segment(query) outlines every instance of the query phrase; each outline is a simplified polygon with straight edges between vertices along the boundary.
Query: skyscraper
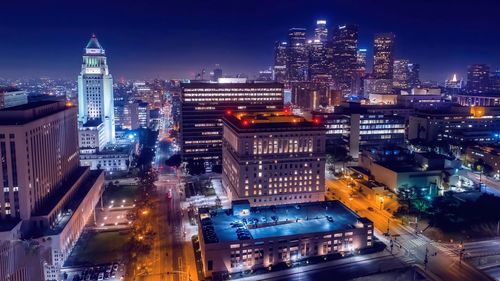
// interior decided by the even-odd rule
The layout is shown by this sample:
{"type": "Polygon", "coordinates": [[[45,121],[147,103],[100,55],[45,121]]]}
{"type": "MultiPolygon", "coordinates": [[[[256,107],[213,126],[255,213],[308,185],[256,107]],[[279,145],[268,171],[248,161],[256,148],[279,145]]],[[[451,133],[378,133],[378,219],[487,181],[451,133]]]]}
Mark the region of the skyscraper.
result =
{"type": "Polygon", "coordinates": [[[467,78],[466,90],[470,93],[483,93],[488,91],[490,79],[490,66],[483,64],[473,64],[468,67],[467,78]]]}
{"type": "Polygon", "coordinates": [[[367,53],[367,49],[361,48],[357,50],[357,70],[363,73],[363,76],[366,72],[366,68],[367,64],[366,59],[367,53]]]}
{"type": "Polygon", "coordinates": [[[217,65],[216,63],[215,68],[213,71],[213,81],[217,82],[218,80],[218,79],[223,77],[223,73],[222,69],[218,63],[217,65]]]}
{"type": "Polygon", "coordinates": [[[408,82],[409,89],[418,87],[421,85],[420,76],[420,64],[414,63],[410,63],[408,65],[409,73],[408,82]]]}
{"type": "Polygon", "coordinates": [[[274,61],[274,69],[273,67],[274,75],[274,80],[278,82],[282,83],[288,79],[287,64],[287,42],[276,42],[275,46],[274,61]]]}
{"type": "Polygon", "coordinates": [[[396,60],[394,61],[393,70],[393,88],[397,90],[408,90],[409,88],[409,78],[410,74],[409,65],[409,60],[405,59],[399,59],[401,60],[396,60]]]}
{"type": "Polygon", "coordinates": [[[108,68],[105,52],[95,35],[93,34],[86,47],[84,52],[80,75],[78,77],[78,117],[81,125],[90,120],[100,120],[104,125],[104,137],[107,143],[113,143],[115,138],[114,104],[113,93],[113,80],[108,68]]]}
{"type": "Polygon", "coordinates": [[[366,57],[367,49],[362,48],[357,50],[356,69],[354,75],[352,90],[352,95],[361,96],[363,95],[364,81],[364,80],[366,73],[366,57]]]}
{"type": "Polygon", "coordinates": [[[374,40],[374,61],[373,72],[374,78],[379,79],[392,79],[393,77],[394,46],[395,36],[393,33],[377,34],[374,40]]]}
{"type": "Polygon", "coordinates": [[[218,83],[198,82],[182,83],[181,104],[180,141],[183,161],[190,163],[206,164],[219,164],[222,156],[222,124],[221,119],[225,112],[255,112],[281,110],[283,106],[283,84],[272,82],[248,82],[243,78],[228,79],[218,83]]]}
{"type": "Polygon", "coordinates": [[[328,73],[328,67],[326,57],[326,48],[325,42],[318,39],[309,40],[307,44],[308,51],[309,55],[309,69],[308,71],[309,79],[314,79],[318,75],[323,75],[328,73]]]}
{"type": "Polygon", "coordinates": [[[500,69],[497,69],[497,70],[491,73],[490,79],[489,92],[494,93],[500,93],[500,69]]]}
{"type": "Polygon", "coordinates": [[[287,68],[289,76],[288,79],[291,81],[304,81],[307,79],[308,63],[308,56],[306,44],[306,29],[302,28],[290,28],[288,35],[288,52],[287,68]]]}
{"type": "Polygon", "coordinates": [[[358,29],[357,25],[341,25],[334,31],[332,43],[333,53],[333,64],[332,75],[337,88],[346,92],[346,93],[350,93],[352,88],[353,83],[354,73],[357,68],[357,57],[358,29]]]}
{"type": "Polygon", "coordinates": [[[328,34],[327,21],[325,20],[317,20],[316,23],[315,34],[314,39],[317,40],[324,42],[328,40],[328,34]]]}

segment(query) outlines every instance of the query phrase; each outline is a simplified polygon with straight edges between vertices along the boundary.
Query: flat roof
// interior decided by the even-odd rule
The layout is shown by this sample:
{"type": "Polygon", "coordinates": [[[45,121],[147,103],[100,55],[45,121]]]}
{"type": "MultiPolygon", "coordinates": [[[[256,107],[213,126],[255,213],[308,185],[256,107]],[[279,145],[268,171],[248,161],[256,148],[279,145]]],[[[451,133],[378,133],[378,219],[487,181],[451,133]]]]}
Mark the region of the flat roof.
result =
{"type": "Polygon", "coordinates": [[[181,88],[243,88],[250,87],[265,88],[270,86],[275,87],[283,88],[285,86],[281,83],[270,81],[259,81],[247,80],[246,82],[228,83],[221,83],[210,81],[204,81],[194,80],[189,83],[181,83],[181,88]]]}
{"type": "Polygon", "coordinates": [[[0,109],[0,125],[22,125],[60,112],[74,108],[72,105],[68,105],[62,101],[54,101],[45,100],[41,101],[37,101],[11,107],[0,109]]]}
{"type": "Polygon", "coordinates": [[[343,231],[363,227],[361,226],[356,227],[357,223],[362,221],[360,217],[338,201],[326,201],[322,202],[317,202],[297,204],[290,204],[273,206],[251,207],[249,213],[233,213],[233,209],[211,211],[210,214],[200,212],[200,216],[204,240],[206,244],[232,241],[245,241],[251,239],[278,238],[295,235],[303,235],[319,233],[343,231]],[[246,233],[243,238],[240,233],[246,233]]]}
{"type": "Polygon", "coordinates": [[[96,127],[103,123],[101,120],[102,119],[89,119],[89,120],[81,126],[86,127],[96,127]]]}
{"type": "Polygon", "coordinates": [[[291,130],[327,130],[321,123],[320,118],[314,118],[312,122],[303,117],[281,112],[270,112],[250,113],[238,112],[240,113],[228,114],[226,113],[223,119],[235,129],[239,132],[261,130],[270,130],[277,131],[282,130],[286,131],[291,130]]]}
{"type": "Polygon", "coordinates": [[[31,109],[55,103],[57,103],[57,101],[51,101],[46,100],[42,101],[37,101],[31,102],[24,104],[6,108],[0,109],[1,112],[20,111],[28,110],[31,109]]]}

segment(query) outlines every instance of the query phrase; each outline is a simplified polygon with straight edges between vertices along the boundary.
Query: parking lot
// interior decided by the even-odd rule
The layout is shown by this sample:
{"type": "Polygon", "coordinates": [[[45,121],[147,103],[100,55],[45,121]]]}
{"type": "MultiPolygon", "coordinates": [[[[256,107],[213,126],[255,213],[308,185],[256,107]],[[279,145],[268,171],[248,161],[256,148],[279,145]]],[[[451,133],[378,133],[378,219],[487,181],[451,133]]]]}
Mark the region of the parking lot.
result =
{"type": "Polygon", "coordinates": [[[97,280],[108,280],[112,281],[119,280],[123,280],[124,274],[124,264],[113,263],[111,264],[105,264],[96,266],[75,268],[62,269],[63,274],[66,274],[66,280],[75,281],[86,280],[84,281],[97,280]]]}

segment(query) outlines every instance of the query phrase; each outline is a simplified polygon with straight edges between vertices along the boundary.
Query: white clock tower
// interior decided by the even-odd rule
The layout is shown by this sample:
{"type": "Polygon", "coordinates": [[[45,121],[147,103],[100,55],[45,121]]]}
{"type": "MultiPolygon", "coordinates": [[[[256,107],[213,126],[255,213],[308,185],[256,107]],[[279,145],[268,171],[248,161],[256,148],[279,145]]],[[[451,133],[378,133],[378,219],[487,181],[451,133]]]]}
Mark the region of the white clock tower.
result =
{"type": "Polygon", "coordinates": [[[84,51],[81,73],[78,77],[78,95],[79,123],[82,125],[91,120],[100,120],[104,125],[104,138],[106,143],[114,143],[115,137],[114,103],[113,92],[113,81],[112,76],[109,71],[104,50],[98,41],[95,35],[93,34],[84,51]]]}

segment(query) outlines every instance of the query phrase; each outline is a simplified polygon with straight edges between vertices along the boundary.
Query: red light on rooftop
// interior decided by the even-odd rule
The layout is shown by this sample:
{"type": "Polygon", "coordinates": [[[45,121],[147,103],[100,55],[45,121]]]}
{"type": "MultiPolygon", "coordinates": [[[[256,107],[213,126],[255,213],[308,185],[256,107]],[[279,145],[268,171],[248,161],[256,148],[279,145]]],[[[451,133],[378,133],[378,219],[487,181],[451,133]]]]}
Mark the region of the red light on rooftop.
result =
{"type": "Polygon", "coordinates": [[[226,110],[226,115],[232,115],[233,111],[229,109],[226,110]]]}
{"type": "Polygon", "coordinates": [[[244,126],[248,126],[249,125],[249,121],[248,120],[244,120],[243,123],[244,126]]]}
{"type": "Polygon", "coordinates": [[[313,120],[314,124],[320,124],[320,122],[321,122],[319,118],[314,118],[313,120]]]}

